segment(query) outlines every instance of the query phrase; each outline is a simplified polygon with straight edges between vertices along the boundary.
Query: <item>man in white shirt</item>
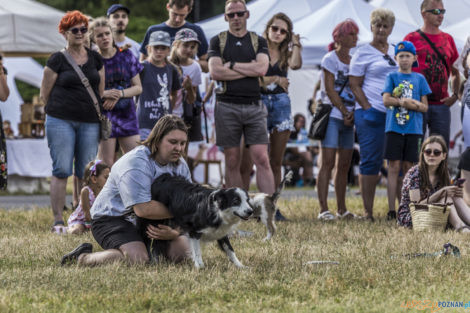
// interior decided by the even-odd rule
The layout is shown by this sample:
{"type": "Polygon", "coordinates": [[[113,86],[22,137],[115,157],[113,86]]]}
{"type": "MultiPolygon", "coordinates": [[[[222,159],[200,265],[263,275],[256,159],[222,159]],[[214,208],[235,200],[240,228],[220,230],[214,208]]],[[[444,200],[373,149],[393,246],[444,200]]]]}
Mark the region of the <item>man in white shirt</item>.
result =
{"type": "Polygon", "coordinates": [[[129,22],[129,18],[130,10],[126,6],[119,4],[112,4],[107,11],[107,16],[111,25],[113,26],[113,34],[114,40],[117,46],[121,47],[127,44],[130,45],[130,49],[133,54],[136,58],[140,58],[139,57],[140,44],[126,36],[125,35],[127,26],[129,22]]]}

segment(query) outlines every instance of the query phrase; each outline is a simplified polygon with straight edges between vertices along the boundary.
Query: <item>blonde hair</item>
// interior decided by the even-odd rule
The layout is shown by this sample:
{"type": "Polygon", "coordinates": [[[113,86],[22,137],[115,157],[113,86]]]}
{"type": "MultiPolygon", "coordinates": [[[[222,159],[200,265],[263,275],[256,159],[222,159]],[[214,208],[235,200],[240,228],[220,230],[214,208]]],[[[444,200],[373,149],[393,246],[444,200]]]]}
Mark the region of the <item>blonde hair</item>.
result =
{"type": "Polygon", "coordinates": [[[391,10],[382,8],[377,8],[371,12],[370,18],[370,22],[372,26],[380,22],[384,22],[388,24],[392,27],[394,26],[395,22],[395,16],[393,12],[391,10]]]}
{"type": "MultiPolygon", "coordinates": [[[[90,42],[96,43],[95,42],[94,40],[96,28],[101,27],[107,27],[110,29],[111,33],[113,33],[113,29],[107,18],[103,17],[100,17],[95,19],[90,23],[89,30],[89,36],[90,42]]],[[[114,37],[113,39],[113,46],[114,44],[114,37]]]]}
{"type": "Polygon", "coordinates": [[[425,9],[427,9],[430,4],[431,3],[433,2],[442,3],[442,0],[423,0],[423,1],[420,8],[422,13],[423,11],[424,13],[425,9]]]}
{"type": "Polygon", "coordinates": [[[239,3],[237,2],[244,4],[246,10],[246,8],[247,8],[245,0],[226,0],[225,5],[225,7],[231,3],[239,3]]]}

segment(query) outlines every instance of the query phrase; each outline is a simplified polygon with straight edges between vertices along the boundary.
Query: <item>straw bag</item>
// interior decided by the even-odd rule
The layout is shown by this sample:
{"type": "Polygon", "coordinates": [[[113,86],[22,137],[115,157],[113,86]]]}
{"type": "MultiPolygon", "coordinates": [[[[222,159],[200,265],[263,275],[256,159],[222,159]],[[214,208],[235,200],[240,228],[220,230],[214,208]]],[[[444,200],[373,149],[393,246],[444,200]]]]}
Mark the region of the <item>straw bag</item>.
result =
{"type": "MultiPolygon", "coordinates": [[[[419,204],[411,203],[410,206],[411,217],[412,217],[413,230],[419,232],[430,230],[437,231],[444,231],[446,227],[450,210],[447,204],[447,193],[446,191],[445,199],[444,203],[433,203],[419,204]]],[[[427,200],[429,201],[429,196],[427,200]]]]}

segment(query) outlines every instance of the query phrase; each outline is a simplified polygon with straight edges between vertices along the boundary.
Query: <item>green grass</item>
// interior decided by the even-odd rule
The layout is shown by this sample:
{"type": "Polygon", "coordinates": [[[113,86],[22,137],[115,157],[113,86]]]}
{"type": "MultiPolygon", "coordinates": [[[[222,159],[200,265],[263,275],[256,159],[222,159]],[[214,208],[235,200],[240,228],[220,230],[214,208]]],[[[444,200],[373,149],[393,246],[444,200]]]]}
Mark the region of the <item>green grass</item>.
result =
{"type": "MultiPolygon", "coordinates": [[[[243,223],[241,228],[256,232],[253,238],[233,238],[232,243],[239,259],[250,269],[239,270],[211,243],[203,248],[203,257],[207,268],[196,270],[189,264],[130,267],[122,263],[92,268],[60,267],[58,263],[62,255],[84,241],[91,241],[97,250],[101,250],[90,234],[79,236],[58,236],[48,232],[51,219],[50,209],[0,211],[0,312],[401,312],[416,312],[418,311],[399,307],[405,301],[417,300],[448,301],[469,301],[468,292],[470,283],[469,240],[468,235],[453,232],[439,233],[414,233],[409,230],[396,227],[393,223],[384,221],[386,198],[382,197],[376,199],[377,222],[373,223],[354,221],[319,222],[315,218],[319,210],[317,200],[308,198],[281,199],[279,205],[291,221],[286,223],[278,223],[278,232],[271,242],[262,242],[265,232],[264,226],[253,221],[243,223]],[[460,248],[463,257],[419,258],[391,257],[416,252],[433,252],[441,249],[443,244],[449,241],[460,248]],[[340,265],[304,265],[311,260],[338,260],[340,265]]],[[[363,213],[360,197],[348,198],[348,208],[355,213],[363,213]]],[[[439,312],[459,312],[465,309],[443,309],[439,312]]]]}

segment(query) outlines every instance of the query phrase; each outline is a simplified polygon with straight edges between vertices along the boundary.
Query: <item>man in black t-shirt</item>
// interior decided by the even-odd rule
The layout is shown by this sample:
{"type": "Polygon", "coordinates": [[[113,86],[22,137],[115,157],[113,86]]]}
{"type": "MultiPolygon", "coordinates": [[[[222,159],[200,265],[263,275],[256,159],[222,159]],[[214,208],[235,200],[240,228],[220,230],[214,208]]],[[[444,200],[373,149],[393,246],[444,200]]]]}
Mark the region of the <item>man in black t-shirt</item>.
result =
{"type": "Polygon", "coordinates": [[[209,61],[209,71],[213,79],[218,81],[217,101],[215,113],[216,145],[224,147],[226,182],[227,187],[243,187],[240,171],[241,155],[240,141],[244,137],[244,143],[249,147],[250,155],[257,169],[257,184],[260,191],[269,194],[274,192],[274,180],[268,155],[267,111],[260,99],[260,92],[259,77],[264,76],[268,68],[269,60],[266,40],[247,31],[246,23],[249,13],[244,0],[227,0],[225,8],[225,19],[229,24],[229,32],[223,32],[211,39],[208,55],[209,61]]]}

